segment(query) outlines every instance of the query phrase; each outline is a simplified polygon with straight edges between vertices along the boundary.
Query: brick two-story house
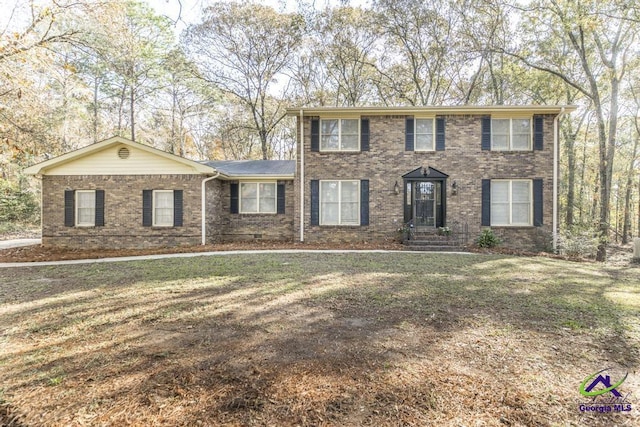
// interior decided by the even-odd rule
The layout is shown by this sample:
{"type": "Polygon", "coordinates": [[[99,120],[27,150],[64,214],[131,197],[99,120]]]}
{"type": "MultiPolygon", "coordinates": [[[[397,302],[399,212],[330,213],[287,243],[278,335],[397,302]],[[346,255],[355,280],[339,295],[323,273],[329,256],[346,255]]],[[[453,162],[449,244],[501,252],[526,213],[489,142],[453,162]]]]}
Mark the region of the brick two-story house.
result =
{"type": "Polygon", "coordinates": [[[286,111],[298,119],[297,161],[191,161],[117,136],[27,168],[25,172],[42,178],[42,222],[43,244],[68,247],[145,247],[201,244],[242,239],[294,240],[308,242],[363,241],[398,239],[398,230],[409,224],[416,230],[435,230],[443,226],[467,231],[473,239],[485,227],[492,227],[507,245],[529,249],[547,247],[557,226],[558,118],[574,107],[550,106],[510,106],[464,107],[301,108],[286,111]]]}
{"type": "Polygon", "coordinates": [[[405,224],[424,230],[442,227],[455,227],[476,238],[483,227],[491,227],[507,245],[524,248],[541,248],[551,244],[553,232],[557,227],[558,118],[574,107],[550,106],[509,106],[477,107],[462,106],[458,107],[303,108],[287,110],[298,122],[298,143],[295,189],[298,199],[296,205],[295,232],[298,239],[312,242],[390,239],[405,224]]]}

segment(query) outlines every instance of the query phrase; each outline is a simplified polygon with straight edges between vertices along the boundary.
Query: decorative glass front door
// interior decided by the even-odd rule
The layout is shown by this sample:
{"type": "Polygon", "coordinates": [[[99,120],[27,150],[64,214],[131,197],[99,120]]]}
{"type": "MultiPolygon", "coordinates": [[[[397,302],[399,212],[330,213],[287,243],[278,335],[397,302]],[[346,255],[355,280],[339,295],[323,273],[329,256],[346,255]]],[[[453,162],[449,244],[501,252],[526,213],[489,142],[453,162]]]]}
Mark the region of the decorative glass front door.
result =
{"type": "Polygon", "coordinates": [[[419,181],[414,183],[413,188],[413,205],[414,209],[413,216],[415,227],[435,227],[437,223],[436,218],[436,200],[437,198],[436,183],[428,181],[419,181]]]}

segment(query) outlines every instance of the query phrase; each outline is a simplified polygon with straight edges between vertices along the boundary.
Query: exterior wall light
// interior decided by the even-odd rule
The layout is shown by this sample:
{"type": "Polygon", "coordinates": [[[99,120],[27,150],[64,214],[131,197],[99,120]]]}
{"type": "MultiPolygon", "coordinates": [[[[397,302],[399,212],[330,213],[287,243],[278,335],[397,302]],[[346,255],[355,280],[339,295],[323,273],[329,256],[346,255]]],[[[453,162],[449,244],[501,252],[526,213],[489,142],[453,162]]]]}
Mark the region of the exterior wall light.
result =
{"type": "Polygon", "coordinates": [[[393,190],[394,188],[394,193],[397,195],[399,195],[400,191],[399,185],[397,180],[396,179],[394,187],[393,190]]]}

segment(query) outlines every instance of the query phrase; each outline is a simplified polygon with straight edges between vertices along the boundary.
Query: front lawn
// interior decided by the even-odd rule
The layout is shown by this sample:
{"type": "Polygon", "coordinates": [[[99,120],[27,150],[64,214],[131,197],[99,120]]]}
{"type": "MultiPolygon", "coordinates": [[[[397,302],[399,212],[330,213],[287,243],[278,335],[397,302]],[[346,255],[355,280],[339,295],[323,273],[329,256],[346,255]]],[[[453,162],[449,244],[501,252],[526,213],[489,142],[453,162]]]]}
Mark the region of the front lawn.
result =
{"type": "Polygon", "coordinates": [[[0,269],[0,425],[43,426],[76,425],[394,425],[637,425],[640,421],[640,269],[546,259],[473,254],[356,253],[346,254],[283,254],[232,255],[86,265],[0,269]],[[586,376],[605,368],[629,376],[619,391],[631,393],[632,411],[621,414],[580,414],[578,386],[586,376]]]}

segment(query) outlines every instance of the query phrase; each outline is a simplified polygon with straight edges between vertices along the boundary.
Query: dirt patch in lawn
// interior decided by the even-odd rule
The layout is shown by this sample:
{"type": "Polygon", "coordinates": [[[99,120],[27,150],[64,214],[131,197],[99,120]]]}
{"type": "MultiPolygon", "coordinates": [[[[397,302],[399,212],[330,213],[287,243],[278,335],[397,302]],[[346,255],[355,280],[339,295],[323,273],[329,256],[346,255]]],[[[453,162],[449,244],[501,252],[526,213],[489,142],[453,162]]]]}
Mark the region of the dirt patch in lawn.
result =
{"type": "Polygon", "coordinates": [[[4,374],[0,390],[0,425],[31,426],[127,425],[208,426],[220,425],[299,426],[497,425],[530,426],[557,425],[638,425],[640,303],[637,268],[621,269],[541,258],[517,258],[497,255],[383,254],[268,254],[162,260],[104,265],[12,268],[4,271],[0,286],[0,366],[4,374]],[[632,393],[633,412],[619,414],[580,414],[578,386],[586,376],[611,366],[614,378],[624,370],[630,374],[621,391],[632,393]]]}

